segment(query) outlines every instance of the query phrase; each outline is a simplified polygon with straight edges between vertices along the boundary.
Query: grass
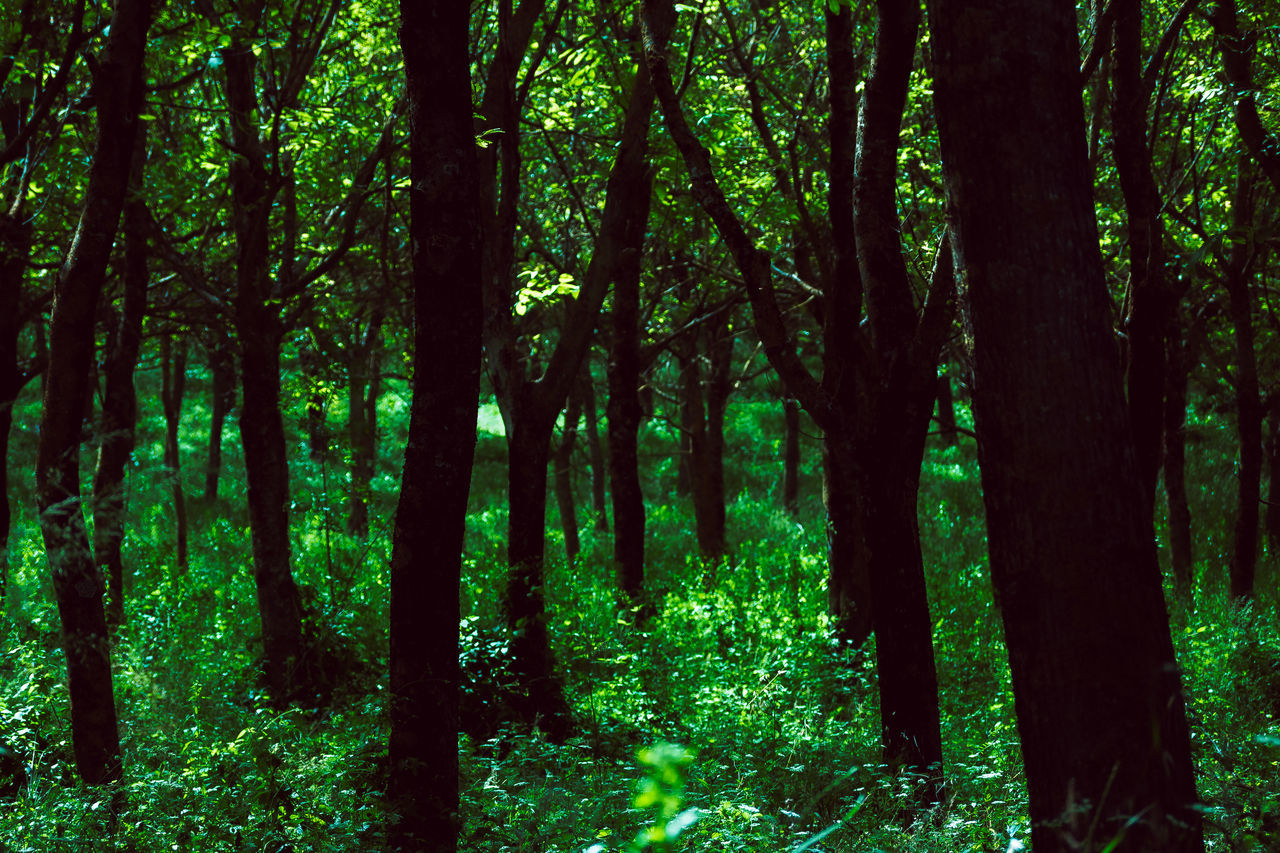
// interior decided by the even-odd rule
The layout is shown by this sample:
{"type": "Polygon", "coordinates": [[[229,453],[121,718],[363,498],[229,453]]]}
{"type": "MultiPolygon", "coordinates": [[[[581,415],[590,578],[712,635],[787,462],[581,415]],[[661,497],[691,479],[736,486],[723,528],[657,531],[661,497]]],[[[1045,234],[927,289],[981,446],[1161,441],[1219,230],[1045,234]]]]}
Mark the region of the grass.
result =
{"type": "MultiPolygon", "coordinates": [[[[924,816],[904,810],[913,779],[892,777],[880,763],[874,655],[844,652],[829,641],[816,446],[806,439],[803,508],[797,521],[778,510],[777,403],[743,399],[730,417],[729,458],[731,557],[711,566],[698,560],[688,501],[670,496],[675,476],[672,436],[660,422],[647,428],[642,443],[648,503],[648,582],[658,608],[642,631],[618,604],[607,538],[582,518],[583,549],[577,565],[566,566],[553,502],[548,524],[548,604],[554,649],[581,724],[575,738],[557,747],[534,733],[501,728],[461,737],[463,850],[544,853],[634,849],[636,838],[687,851],[1009,850],[1027,842],[1027,798],[1000,624],[990,591],[977,469],[971,445],[930,448],[920,498],[920,520],[933,618],[948,785],[944,802],[924,816]]],[[[223,501],[193,507],[192,566],[184,575],[173,570],[170,507],[158,460],[157,413],[143,409],[144,428],[132,490],[126,560],[131,569],[128,617],[113,660],[127,776],[115,800],[78,784],[72,768],[65,677],[57,617],[37,532],[28,514],[15,530],[10,594],[0,626],[0,737],[28,761],[32,782],[0,811],[0,851],[160,850],[257,851],[378,849],[385,775],[387,558],[398,465],[387,459],[374,483],[374,535],[364,544],[342,534],[345,470],[339,458],[318,467],[292,442],[294,566],[335,645],[360,666],[326,709],[278,712],[263,702],[241,465],[232,425],[223,501]]],[[[1275,557],[1268,555],[1259,575],[1260,601],[1245,611],[1227,604],[1223,577],[1234,504],[1230,431],[1204,418],[1190,455],[1200,587],[1194,610],[1173,612],[1175,645],[1183,668],[1210,850],[1274,850],[1280,835],[1280,643],[1275,606],[1275,557]]],[[[502,437],[487,429],[479,442],[462,593],[464,656],[473,704],[505,676],[499,603],[505,575],[502,437]]],[[[184,438],[188,494],[197,492],[206,413],[193,397],[184,438]]],[[[15,440],[15,459],[34,449],[30,433],[15,440]]],[[[15,502],[31,505],[23,485],[15,502]]]]}

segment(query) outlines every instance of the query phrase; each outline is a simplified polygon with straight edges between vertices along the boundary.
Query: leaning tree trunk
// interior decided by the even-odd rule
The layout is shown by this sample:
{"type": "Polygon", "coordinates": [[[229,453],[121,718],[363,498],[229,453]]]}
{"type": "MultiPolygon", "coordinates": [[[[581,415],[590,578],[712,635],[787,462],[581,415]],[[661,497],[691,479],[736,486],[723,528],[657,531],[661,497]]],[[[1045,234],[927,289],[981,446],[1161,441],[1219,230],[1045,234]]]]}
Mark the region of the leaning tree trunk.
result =
{"type": "Polygon", "coordinates": [[[458,744],[459,718],[459,592],[466,510],[476,435],[475,424],[480,379],[482,314],[479,216],[468,51],[469,5],[452,2],[403,2],[400,35],[408,81],[411,174],[410,227],[412,236],[415,333],[414,387],[409,438],[393,538],[390,617],[390,719],[388,809],[394,817],[389,828],[389,850],[405,853],[427,850],[454,853],[459,829],[458,744]]]}
{"type": "Polygon", "coordinates": [[[145,150],[141,128],[135,148],[128,198],[123,211],[124,250],[123,291],[119,315],[109,335],[104,369],[106,381],[103,402],[102,430],[93,485],[95,561],[107,579],[107,622],[114,629],[124,623],[123,561],[121,551],[124,532],[125,486],[126,469],[134,448],[137,407],[133,377],[140,347],[148,284],[145,203],[141,195],[145,150]]]}
{"type": "Polygon", "coordinates": [[[1080,91],[1075,4],[1066,0],[929,0],[936,111],[960,268],[964,269],[974,350],[974,403],[993,580],[1000,594],[1029,794],[1033,846],[1038,853],[1082,849],[1188,851],[1204,849],[1178,664],[1172,646],[1149,508],[1134,452],[1099,248],[1080,91]]]}
{"type": "Polygon", "coordinates": [[[40,523],[62,624],[71,700],[72,737],[78,772],[86,784],[97,785],[120,778],[121,768],[118,731],[113,692],[109,639],[102,599],[102,582],[93,559],[80,500],[79,453],[87,383],[92,363],[95,314],[123,205],[144,90],[143,65],[152,4],[146,0],[122,0],[114,6],[107,43],[93,72],[92,90],[97,110],[97,144],[90,168],[84,206],[74,240],[55,282],[50,349],[36,468],[37,499],[40,523]]]}

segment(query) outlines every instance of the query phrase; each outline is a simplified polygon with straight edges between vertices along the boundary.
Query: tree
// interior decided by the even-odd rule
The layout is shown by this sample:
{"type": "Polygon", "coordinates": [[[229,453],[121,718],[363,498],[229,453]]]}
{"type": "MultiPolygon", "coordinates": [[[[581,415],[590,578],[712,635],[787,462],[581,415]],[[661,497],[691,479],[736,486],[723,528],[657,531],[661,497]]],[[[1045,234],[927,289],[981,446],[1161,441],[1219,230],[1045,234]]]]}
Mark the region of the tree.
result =
{"type": "Polygon", "coordinates": [[[456,850],[458,794],[459,593],[464,525],[475,441],[481,357],[482,308],[476,142],[473,135],[468,52],[469,5],[443,0],[401,0],[401,33],[409,100],[414,311],[414,369],[411,423],[395,526],[391,571],[391,713],[389,802],[395,818],[390,834],[391,851],[456,850]]]}
{"type": "Polygon", "coordinates": [[[110,33],[93,77],[92,92],[97,108],[97,145],[90,168],[89,183],[76,236],[57,277],[50,336],[50,351],[36,471],[39,517],[62,624],[71,698],[72,734],[78,772],[87,784],[101,784],[120,777],[121,767],[107,628],[102,598],[102,584],[89,542],[80,501],[79,450],[93,349],[95,312],[124,202],[144,93],[143,65],[151,8],[150,0],[120,0],[113,11],[110,33]]]}
{"type": "Polygon", "coordinates": [[[974,401],[993,580],[1001,600],[1030,798],[1033,844],[1038,852],[1107,845],[1116,850],[1196,850],[1203,846],[1180,680],[1171,644],[1152,530],[1129,429],[1102,273],[1086,153],[1074,4],[999,0],[930,0],[929,11],[935,67],[935,100],[959,264],[967,281],[974,350],[974,401]]]}

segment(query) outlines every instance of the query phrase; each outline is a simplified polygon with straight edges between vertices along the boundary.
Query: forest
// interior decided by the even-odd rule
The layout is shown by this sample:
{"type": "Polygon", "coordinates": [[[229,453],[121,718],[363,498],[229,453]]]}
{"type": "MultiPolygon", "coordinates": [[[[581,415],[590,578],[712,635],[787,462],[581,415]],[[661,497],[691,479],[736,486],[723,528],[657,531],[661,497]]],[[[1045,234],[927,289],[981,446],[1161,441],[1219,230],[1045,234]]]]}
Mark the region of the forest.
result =
{"type": "Polygon", "coordinates": [[[4,0],[0,29],[0,851],[395,851],[572,853],[708,851],[1280,851],[1280,7],[1267,0],[824,0],[4,0]]]}

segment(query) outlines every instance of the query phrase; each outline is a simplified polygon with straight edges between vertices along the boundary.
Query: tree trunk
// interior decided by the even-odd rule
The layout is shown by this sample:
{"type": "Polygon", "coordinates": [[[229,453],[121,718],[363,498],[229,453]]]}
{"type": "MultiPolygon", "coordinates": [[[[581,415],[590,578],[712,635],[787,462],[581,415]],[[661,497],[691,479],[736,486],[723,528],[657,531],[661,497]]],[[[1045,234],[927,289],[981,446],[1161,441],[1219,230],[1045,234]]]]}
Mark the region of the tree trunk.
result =
{"type": "Polygon", "coordinates": [[[526,422],[527,429],[508,435],[509,463],[509,524],[508,559],[510,574],[504,607],[512,637],[510,655],[522,692],[517,710],[525,721],[541,726],[554,741],[561,742],[568,736],[571,726],[571,712],[563,693],[563,686],[554,667],[547,624],[544,587],[545,517],[550,430],[536,428],[526,422]]]}
{"type": "Polygon", "coordinates": [[[639,430],[643,414],[639,394],[640,377],[639,316],[641,298],[639,247],[634,259],[626,262],[616,279],[611,316],[611,348],[607,369],[608,390],[607,425],[610,451],[609,470],[612,487],[614,525],[614,557],[617,565],[619,586],[632,602],[639,600],[643,588],[645,549],[645,512],[639,472],[639,430]]]}
{"type": "Polygon", "coordinates": [[[106,616],[109,627],[114,630],[124,623],[123,564],[121,550],[124,532],[125,474],[134,448],[137,407],[133,378],[140,346],[148,283],[145,203],[141,195],[143,166],[145,158],[144,131],[139,128],[127,198],[123,212],[124,251],[123,290],[119,315],[109,334],[104,371],[106,376],[101,435],[93,486],[95,563],[106,576],[107,584],[106,616]]]}
{"type": "Polygon", "coordinates": [[[793,518],[798,516],[800,441],[800,406],[794,399],[788,398],[784,400],[784,418],[785,422],[784,453],[783,505],[786,512],[793,518]]]}
{"type": "Polygon", "coordinates": [[[8,448],[12,427],[13,407],[24,382],[18,360],[18,340],[21,329],[21,296],[31,245],[31,225],[0,211],[0,607],[5,599],[9,562],[9,544],[12,522],[8,493],[8,448]]]}
{"type": "Polygon", "coordinates": [[[930,0],[936,107],[959,265],[965,271],[975,359],[974,403],[993,579],[1000,594],[1030,800],[1033,846],[1038,853],[1107,846],[1117,850],[1203,850],[1188,732],[1145,491],[1140,479],[1117,360],[1098,241],[1080,95],[1075,4],[1062,0],[930,0]]]}
{"type": "Polygon", "coordinates": [[[942,373],[938,378],[936,401],[936,416],[942,441],[946,446],[955,447],[958,443],[958,436],[953,393],[950,375],[942,373]]]}
{"type": "Polygon", "coordinates": [[[187,346],[186,339],[172,334],[166,334],[161,341],[162,390],[161,395],[166,427],[163,460],[169,478],[175,516],[175,554],[176,566],[180,572],[185,572],[188,566],[188,524],[185,500],[185,493],[182,482],[179,438],[182,404],[185,391],[187,346]]]}
{"type": "Polygon", "coordinates": [[[1226,281],[1234,338],[1236,366],[1235,385],[1237,412],[1237,427],[1240,445],[1237,475],[1238,501],[1232,559],[1230,565],[1230,584],[1232,597],[1242,601],[1252,599],[1257,560],[1262,466],[1262,425],[1264,414],[1259,387],[1257,358],[1254,347],[1253,300],[1248,279],[1252,248],[1248,235],[1252,230],[1253,209],[1252,174],[1248,155],[1241,153],[1237,184],[1232,206],[1232,234],[1237,235],[1228,252],[1226,281]]]}
{"type": "Polygon", "coordinates": [[[230,338],[225,328],[216,323],[213,332],[214,340],[207,348],[208,360],[212,383],[210,410],[209,442],[205,472],[204,500],[210,504],[216,502],[222,465],[222,448],[225,420],[228,414],[235,406],[236,392],[235,356],[230,338]]]}
{"type": "Polygon", "coordinates": [[[860,648],[872,633],[872,607],[869,556],[859,519],[855,478],[855,451],[848,435],[841,430],[831,430],[824,435],[824,463],[823,494],[826,513],[828,551],[828,608],[834,622],[834,634],[843,643],[852,648],[860,648]]]}
{"type": "Polygon", "coordinates": [[[309,338],[304,338],[299,347],[300,366],[305,387],[305,409],[310,461],[318,462],[327,457],[330,443],[327,422],[327,393],[324,387],[325,379],[320,373],[322,359],[309,338]]]}
{"type": "Polygon", "coordinates": [[[97,110],[97,144],[91,164],[82,215],[65,262],[57,275],[36,470],[39,518],[62,625],[71,700],[72,737],[78,772],[86,784],[97,785],[120,778],[121,764],[110,658],[110,647],[102,597],[102,582],[93,558],[81,506],[79,456],[87,384],[93,356],[95,313],[124,200],[144,90],[143,64],[151,10],[149,0],[122,0],[114,7],[107,42],[93,75],[92,88],[97,110]]]}
{"type": "MultiPolygon", "coordinates": [[[[239,36],[222,52],[232,151],[230,174],[233,220],[236,242],[236,287],[233,316],[239,338],[243,399],[239,426],[245,461],[255,581],[264,643],[266,681],[273,700],[282,705],[307,694],[309,685],[304,663],[299,595],[291,572],[288,513],[289,487],[286,447],[280,404],[280,348],[283,332],[278,303],[269,278],[269,217],[276,191],[268,172],[267,157],[256,127],[256,54],[239,36]]],[[[260,2],[243,10],[243,32],[256,32],[262,8],[260,2]]]]}
{"type": "Polygon", "coordinates": [[[1274,554],[1280,552],[1280,394],[1272,392],[1267,410],[1268,434],[1265,448],[1268,472],[1268,498],[1266,505],[1264,524],[1269,553],[1274,554]]]}
{"type": "Polygon", "coordinates": [[[694,474],[706,482],[702,490],[695,484],[694,495],[696,503],[701,497],[702,507],[700,513],[695,505],[700,548],[705,556],[718,560],[724,556],[727,548],[726,523],[726,498],[724,472],[724,431],[727,403],[732,387],[731,376],[734,336],[729,327],[729,311],[721,314],[718,321],[709,324],[706,338],[710,369],[705,390],[706,416],[702,457],[694,456],[694,474]]]}
{"type": "Polygon", "coordinates": [[[1177,296],[1171,289],[1166,275],[1161,199],[1152,175],[1151,147],[1148,138],[1149,87],[1143,79],[1142,0],[1116,0],[1115,5],[1112,123],[1114,130],[1114,156],[1126,206],[1130,271],[1127,326],[1127,381],[1129,417],[1133,433],[1139,476],[1149,508],[1154,509],[1155,488],[1160,469],[1161,436],[1164,410],[1166,339],[1176,315],[1177,296]]]}
{"type": "Polygon", "coordinates": [[[588,367],[584,372],[579,386],[585,418],[587,445],[591,470],[592,500],[595,513],[595,530],[606,534],[609,528],[607,510],[606,479],[608,472],[599,431],[594,384],[588,367]]]}
{"type": "Polygon", "coordinates": [[[392,816],[387,849],[401,853],[427,850],[451,853],[457,849],[459,794],[458,771],[459,691],[459,592],[466,511],[476,436],[475,424],[480,380],[482,319],[479,215],[468,51],[469,5],[450,2],[404,2],[400,35],[405,61],[410,106],[411,210],[415,331],[414,387],[410,429],[394,531],[391,567],[390,654],[391,679],[388,804],[392,816]]]}
{"type": "Polygon", "coordinates": [[[1187,602],[1191,602],[1192,586],[1193,549],[1190,514],[1185,477],[1186,414],[1189,374],[1192,363],[1189,341],[1181,341],[1175,336],[1170,339],[1165,404],[1163,473],[1166,493],[1171,565],[1178,594],[1187,602]]]}
{"type": "Polygon", "coordinates": [[[680,431],[675,494],[679,497],[687,497],[692,493],[694,480],[693,467],[693,449],[695,432],[703,427],[701,395],[701,381],[696,342],[690,341],[687,350],[683,347],[675,349],[679,365],[679,380],[681,392],[680,417],[680,431]]]}
{"type": "Polygon", "coordinates": [[[555,478],[555,492],[565,545],[567,565],[573,566],[577,559],[580,549],[577,517],[573,486],[572,459],[581,412],[580,396],[570,392],[564,416],[562,435],[554,454],[555,478]]]}

